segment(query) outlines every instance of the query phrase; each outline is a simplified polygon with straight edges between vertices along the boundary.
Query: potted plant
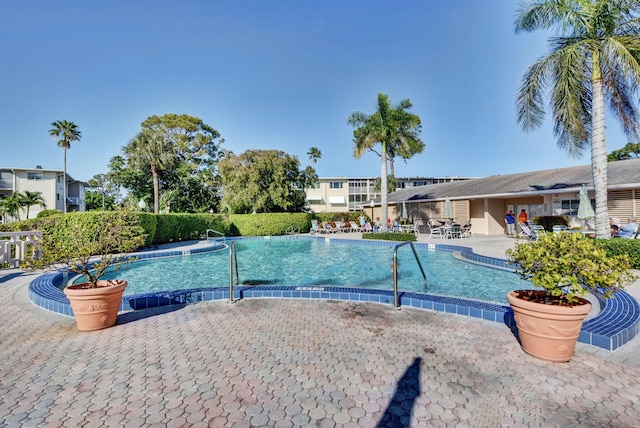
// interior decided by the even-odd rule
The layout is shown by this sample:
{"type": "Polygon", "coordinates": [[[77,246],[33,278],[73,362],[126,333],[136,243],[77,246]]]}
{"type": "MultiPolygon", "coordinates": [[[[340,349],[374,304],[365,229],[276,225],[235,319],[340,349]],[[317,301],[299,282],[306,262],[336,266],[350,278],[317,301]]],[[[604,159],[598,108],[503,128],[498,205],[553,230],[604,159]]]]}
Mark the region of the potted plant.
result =
{"type": "Polygon", "coordinates": [[[630,270],[630,261],[628,255],[607,256],[605,249],[600,247],[594,239],[585,238],[579,233],[562,232],[539,236],[536,241],[522,243],[506,252],[509,263],[515,266],[516,272],[524,279],[529,280],[542,290],[515,290],[506,295],[513,311],[518,333],[523,350],[531,355],[548,361],[561,362],[569,361],[573,353],[584,319],[591,310],[591,303],[582,297],[588,292],[600,294],[605,298],[613,297],[615,291],[636,279],[630,270]]]}
{"type": "Polygon", "coordinates": [[[117,270],[136,258],[126,254],[144,245],[145,234],[137,215],[130,211],[121,210],[112,212],[69,214],[60,218],[59,223],[50,225],[49,230],[43,232],[40,251],[26,260],[24,266],[29,269],[48,268],[70,271],[84,276],[88,281],[68,286],[63,289],[70,302],[79,330],[88,331],[102,329],[114,325],[127,282],[122,280],[105,280],[101,279],[108,271],[117,270]]]}

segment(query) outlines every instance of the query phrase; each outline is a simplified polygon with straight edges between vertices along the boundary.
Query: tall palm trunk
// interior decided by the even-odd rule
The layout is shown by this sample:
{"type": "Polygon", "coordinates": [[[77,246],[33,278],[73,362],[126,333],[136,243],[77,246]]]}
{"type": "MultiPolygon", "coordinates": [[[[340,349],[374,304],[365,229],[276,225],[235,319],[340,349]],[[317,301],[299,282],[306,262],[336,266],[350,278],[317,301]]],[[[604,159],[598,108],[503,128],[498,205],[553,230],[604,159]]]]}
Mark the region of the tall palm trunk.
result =
{"type": "Polygon", "coordinates": [[[63,213],[67,213],[67,184],[66,180],[67,172],[67,149],[68,148],[64,147],[64,152],[63,173],[63,213]]]}
{"type": "Polygon", "coordinates": [[[601,238],[605,238],[610,237],[610,228],[608,218],[608,211],[607,200],[608,196],[607,175],[607,160],[605,130],[605,108],[604,87],[600,67],[598,53],[594,54],[592,86],[593,97],[592,102],[592,130],[591,153],[592,172],[595,192],[596,208],[596,237],[601,238]]]}
{"type": "MultiPolygon", "coordinates": [[[[381,158],[381,195],[382,231],[385,232],[388,230],[387,224],[388,214],[388,188],[387,165],[387,156],[383,155],[381,158]]],[[[382,145],[382,153],[385,154],[387,148],[385,143],[383,140],[382,145]]]]}

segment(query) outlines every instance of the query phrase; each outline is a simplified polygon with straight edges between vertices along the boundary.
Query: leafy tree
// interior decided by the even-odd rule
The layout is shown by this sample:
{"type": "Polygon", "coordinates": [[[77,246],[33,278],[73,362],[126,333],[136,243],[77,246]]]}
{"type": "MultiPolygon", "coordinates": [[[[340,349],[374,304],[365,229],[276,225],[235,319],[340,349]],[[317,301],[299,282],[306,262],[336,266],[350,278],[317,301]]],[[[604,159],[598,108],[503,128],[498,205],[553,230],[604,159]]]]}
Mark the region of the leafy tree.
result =
{"type": "Polygon", "coordinates": [[[105,210],[113,210],[115,204],[115,200],[118,192],[117,186],[111,178],[114,174],[97,174],[88,181],[88,183],[92,190],[87,191],[87,210],[94,210],[98,209],[105,210]],[[96,205],[95,202],[94,194],[98,195],[101,203],[96,205]],[[89,200],[88,194],[91,194],[91,200],[89,200]]]}
{"type": "Polygon", "coordinates": [[[628,143],[621,149],[612,151],[607,157],[608,162],[615,161],[633,159],[640,158],[640,143],[628,143]]]}
{"type": "Polygon", "coordinates": [[[187,209],[191,212],[207,212],[212,209],[217,210],[219,200],[218,196],[219,180],[217,172],[217,161],[228,153],[219,146],[223,141],[217,131],[198,118],[186,115],[167,114],[163,116],[151,116],[142,123],[142,131],[125,149],[124,156],[112,158],[109,166],[115,182],[129,191],[129,196],[133,195],[139,200],[153,195],[154,203],[154,211],[159,211],[161,199],[168,200],[172,211],[187,209]],[[195,199],[188,202],[186,194],[199,196],[195,199]],[[144,146],[148,149],[144,155],[139,151],[144,146]],[[133,141],[142,138],[147,144],[133,141]]]}
{"type": "Polygon", "coordinates": [[[71,142],[80,141],[81,137],[81,133],[78,129],[78,126],[73,122],[63,120],[61,121],[56,121],[51,124],[53,127],[49,132],[53,139],[59,139],[56,144],[64,149],[64,164],[63,207],[63,213],[67,213],[67,185],[66,181],[67,175],[67,151],[71,146],[71,142]]]}
{"type": "Polygon", "coordinates": [[[22,195],[19,196],[21,206],[26,208],[26,218],[29,219],[30,206],[39,205],[41,208],[46,209],[46,205],[41,192],[34,192],[25,190],[22,195]]]}
{"type": "Polygon", "coordinates": [[[315,167],[316,162],[321,158],[322,154],[322,152],[316,147],[311,147],[307,153],[307,154],[315,167]]]}
{"type": "Polygon", "coordinates": [[[608,221],[607,194],[607,162],[605,132],[605,102],[619,120],[625,133],[631,138],[638,137],[638,111],[635,104],[640,77],[640,22],[638,16],[640,2],[627,0],[528,0],[520,4],[515,24],[516,33],[533,31],[538,29],[555,30],[558,35],[550,39],[551,52],[540,58],[524,72],[516,103],[519,122],[527,132],[539,126],[544,118],[543,93],[550,87],[551,108],[558,145],[572,156],[580,155],[587,146],[591,145],[592,172],[595,189],[596,209],[596,236],[602,238],[610,236],[608,221]]]}
{"type": "Polygon", "coordinates": [[[146,129],[142,131],[125,146],[124,151],[129,161],[135,166],[142,168],[149,166],[152,175],[153,187],[154,213],[159,213],[159,172],[172,167],[175,163],[175,154],[174,149],[170,141],[165,138],[165,135],[160,132],[146,129]]]}
{"type": "Polygon", "coordinates": [[[304,189],[311,186],[317,178],[315,171],[311,166],[301,170],[298,158],[278,150],[249,150],[239,155],[230,155],[220,161],[219,168],[224,190],[221,204],[229,213],[237,213],[296,212],[301,212],[305,210],[306,202],[306,195],[304,189]]]}
{"type": "MultiPolygon", "coordinates": [[[[394,191],[397,189],[399,182],[397,178],[392,175],[388,175],[387,179],[388,187],[387,192],[390,193],[394,191]]],[[[375,181],[374,186],[374,191],[379,192],[381,191],[381,180],[378,176],[375,181]]]]}
{"type": "MultiPolygon", "coordinates": [[[[388,208],[387,204],[388,184],[387,163],[390,153],[408,158],[422,150],[425,146],[419,139],[421,121],[419,117],[406,111],[413,106],[408,99],[402,100],[397,106],[392,106],[388,95],[379,92],[377,102],[378,108],[376,112],[370,115],[360,112],[353,112],[348,119],[348,123],[354,127],[354,157],[359,158],[367,151],[372,151],[381,157],[381,197],[382,219],[388,218],[388,208]],[[378,144],[382,145],[379,154],[374,148],[378,144]]],[[[386,221],[383,221],[383,232],[387,229],[386,221]]]]}

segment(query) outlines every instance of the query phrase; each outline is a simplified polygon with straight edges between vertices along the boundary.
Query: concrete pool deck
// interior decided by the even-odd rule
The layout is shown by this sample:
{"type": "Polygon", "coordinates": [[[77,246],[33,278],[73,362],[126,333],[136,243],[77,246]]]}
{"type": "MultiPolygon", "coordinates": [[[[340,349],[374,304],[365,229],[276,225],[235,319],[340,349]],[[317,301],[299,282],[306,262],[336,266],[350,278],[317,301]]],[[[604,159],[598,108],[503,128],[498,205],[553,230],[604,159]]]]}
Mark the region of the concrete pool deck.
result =
{"type": "MultiPolygon", "coordinates": [[[[546,363],[524,354],[510,330],[504,325],[479,319],[407,308],[397,311],[378,304],[331,301],[261,299],[242,300],[235,303],[209,302],[136,311],[120,315],[116,327],[92,333],[79,333],[72,319],[44,311],[27,301],[27,285],[34,275],[13,269],[0,270],[0,296],[5,303],[0,319],[4,327],[0,333],[0,426],[321,426],[369,427],[380,426],[637,426],[640,415],[640,338],[636,338],[614,352],[579,343],[571,363],[546,363]]],[[[458,242],[480,254],[500,258],[516,240],[507,237],[476,237],[458,242]]],[[[357,240],[357,233],[329,236],[357,240]]],[[[627,290],[637,298],[637,283],[627,290]]],[[[420,236],[419,242],[441,242],[420,236]]]]}

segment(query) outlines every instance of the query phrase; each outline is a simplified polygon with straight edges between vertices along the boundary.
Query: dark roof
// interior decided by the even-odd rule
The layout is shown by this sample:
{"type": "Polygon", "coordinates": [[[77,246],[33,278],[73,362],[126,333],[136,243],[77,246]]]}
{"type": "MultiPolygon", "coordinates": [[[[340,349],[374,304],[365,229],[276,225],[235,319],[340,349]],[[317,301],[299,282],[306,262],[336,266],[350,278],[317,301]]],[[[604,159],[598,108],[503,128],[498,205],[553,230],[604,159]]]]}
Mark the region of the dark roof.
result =
{"type": "MultiPolygon", "coordinates": [[[[448,198],[452,200],[485,197],[511,197],[540,195],[552,193],[578,191],[583,184],[589,189],[593,189],[593,182],[591,164],[580,166],[522,173],[505,175],[499,175],[474,179],[406,188],[388,194],[389,203],[431,200],[442,200],[448,198]]],[[[632,160],[609,162],[607,170],[608,184],[609,190],[640,187],[640,158],[632,160]]]]}

